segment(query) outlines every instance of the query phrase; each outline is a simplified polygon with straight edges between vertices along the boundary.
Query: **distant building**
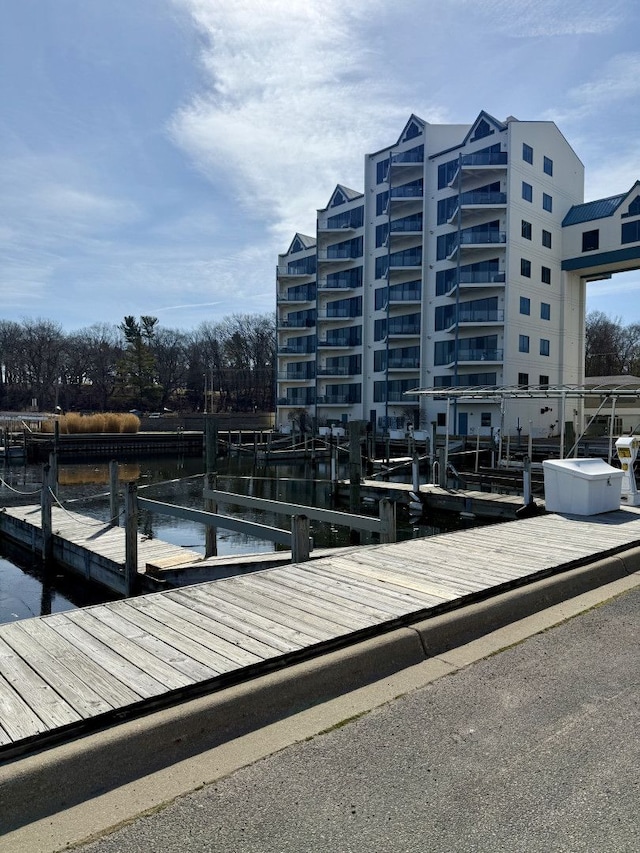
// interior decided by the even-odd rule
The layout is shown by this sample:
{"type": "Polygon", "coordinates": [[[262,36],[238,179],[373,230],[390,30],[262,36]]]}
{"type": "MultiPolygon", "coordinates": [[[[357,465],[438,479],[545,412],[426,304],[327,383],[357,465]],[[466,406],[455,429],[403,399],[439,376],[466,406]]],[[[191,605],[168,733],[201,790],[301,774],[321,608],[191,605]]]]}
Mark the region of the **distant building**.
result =
{"type": "MultiPolygon", "coordinates": [[[[321,426],[355,419],[369,421],[376,430],[445,428],[446,400],[405,395],[415,388],[563,385],[584,382],[585,282],[640,266],[640,184],[621,195],[583,204],[584,166],[553,122],[497,120],[483,111],[471,125],[431,125],[412,114],[395,144],[365,157],[364,193],[337,184],[325,208],[318,211],[315,236],[296,234],[286,252],[278,257],[277,278],[278,344],[277,423],[285,427],[295,418],[321,426]]],[[[510,402],[508,413],[490,396],[457,401],[449,431],[463,435],[496,430],[515,434],[517,426],[538,435],[548,435],[550,414],[537,400],[510,402]]]]}

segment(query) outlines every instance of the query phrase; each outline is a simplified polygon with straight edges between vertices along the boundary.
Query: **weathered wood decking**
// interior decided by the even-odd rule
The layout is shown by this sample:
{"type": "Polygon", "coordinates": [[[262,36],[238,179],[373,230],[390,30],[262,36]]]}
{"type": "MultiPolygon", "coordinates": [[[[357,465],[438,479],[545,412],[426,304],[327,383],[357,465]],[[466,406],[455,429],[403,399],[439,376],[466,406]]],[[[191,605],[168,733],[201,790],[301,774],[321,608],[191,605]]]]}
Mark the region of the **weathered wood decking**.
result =
{"type": "Polygon", "coordinates": [[[213,691],[272,669],[456,607],[559,571],[640,545],[640,511],[626,509],[584,519],[551,515],[394,544],[361,547],[309,563],[270,569],[260,572],[0,626],[0,758],[35,747],[53,737],[62,738],[202,691],[213,691]]]}
{"type": "MultiPolygon", "coordinates": [[[[53,558],[64,567],[122,594],[126,594],[125,563],[125,529],[120,527],[114,527],[81,514],[54,506],[52,510],[53,558]]],[[[39,552],[42,547],[41,511],[39,506],[4,507],[0,513],[0,533],[27,548],[39,552]]],[[[200,553],[138,534],[138,573],[144,574],[147,563],[155,562],[174,566],[186,562],[193,563],[203,558],[200,553]]]]}

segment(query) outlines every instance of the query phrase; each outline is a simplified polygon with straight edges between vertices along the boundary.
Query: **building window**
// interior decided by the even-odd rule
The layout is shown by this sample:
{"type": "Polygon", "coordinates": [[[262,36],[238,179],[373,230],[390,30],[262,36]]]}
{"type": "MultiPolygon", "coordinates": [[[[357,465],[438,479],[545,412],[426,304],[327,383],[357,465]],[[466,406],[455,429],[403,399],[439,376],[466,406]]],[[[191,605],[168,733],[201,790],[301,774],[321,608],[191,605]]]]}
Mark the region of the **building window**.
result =
{"type": "Polygon", "coordinates": [[[380,215],[385,214],[389,198],[389,191],[384,191],[377,194],[376,197],[376,215],[380,215]]]}
{"type": "Polygon", "coordinates": [[[552,248],[552,233],[542,228],[542,245],[550,249],[552,248]]]}
{"type": "Polygon", "coordinates": [[[530,341],[529,336],[520,334],[519,337],[519,351],[524,353],[528,353],[530,348],[530,341]]]}
{"type": "Polygon", "coordinates": [[[528,259],[521,258],[521,275],[530,278],[531,276],[531,263],[528,259]]]}
{"type": "Polygon", "coordinates": [[[446,426],[446,413],[442,412],[438,413],[437,414],[437,425],[438,427],[442,427],[446,426]]]}
{"type": "Polygon", "coordinates": [[[551,308],[550,304],[545,302],[541,302],[540,313],[541,319],[549,321],[551,318],[551,312],[550,308],[551,308]]]}
{"type": "Polygon", "coordinates": [[[530,164],[533,164],[533,148],[529,145],[527,143],[523,143],[523,147],[522,156],[524,161],[530,164]]]}
{"type": "Polygon", "coordinates": [[[549,285],[551,284],[551,269],[545,266],[541,266],[541,277],[542,283],[549,285]]]}
{"type": "Polygon", "coordinates": [[[540,339],[540,356],[550,356],[550,341],[547,339],[540,339]]]}
{"type": "Polygon", "coordinates": [[[524,220],[522,220],[521,231],[523,238],[530,240],[532,239],[532,227],[531,223],[524,220]]]}
{"type": "Polygon", "coordinates": [[[543,388],[548,388],[549,384],[549,376],[547,375],[539,375],[539,385],[543,388]]]}
{"type": "Polygon", "coordinates": [[[552,176],[553,174],[553,160],[545,155],[543,161],[543,170],[547,175],[552,176]]]}
{"type": "Polygon", "coordinates": [[[389,163],[389,159],[384,159],[386,160],[379,161],[376,166],[376,172],[377,184],[386,182],[387,178],[388,169],[389,163]]]}
{"type": "Polygon", "coordinates": [[[583,232],[582,237],[582,250],[583,252],[596,250],[599,249],[599,229],[583,232]]]}
{"type": "Polygon", "coordinates": [[[522,198],[529,202],[533,202],[533,189],[532,185],[528,184],[529,183],[522,181],[522,198]]]}
{"type": "Polygon", "coordinates": [[[530,315],[530,307],[531,301],[529,297],[520,296],[520,314],[526,315],[530,315]]]}
{"type": "Polygon", "coordinates": [[[622,224],[621,235],[621,240],[622,244],[636,242],[640,242],[640,219],[632,222],[622,224]]]}
{"type": "Polygon", "coordinates": [[[529,383],[529,373],[518,373],[518,386],[522,388],[527,388],[529,383]]]}
{"type": "Polygon", "coordinates": [[[552,196],[546,193],[543,193],[543,198],[542,205],[544,210],[548,212],[552,212],[553,201],[552,200],[552,196]]]}
{"type": "Polygon", "coordinates": [[[491,427],[491,412],[481,412],[481,427],[491,427]]]}

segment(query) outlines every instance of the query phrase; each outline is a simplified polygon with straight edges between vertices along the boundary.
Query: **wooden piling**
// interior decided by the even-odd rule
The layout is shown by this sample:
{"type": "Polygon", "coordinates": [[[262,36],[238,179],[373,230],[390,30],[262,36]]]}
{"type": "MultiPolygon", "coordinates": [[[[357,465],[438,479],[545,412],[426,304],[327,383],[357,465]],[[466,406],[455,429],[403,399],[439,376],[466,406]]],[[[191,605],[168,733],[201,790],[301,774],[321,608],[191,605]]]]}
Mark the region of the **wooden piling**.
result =
{"type": "MultiPolygon", "coordinates": [[[[205,528],[205,558],[210,557],[217,556],[217,528],[207,525],[205,528]]],[[[205,489],[212,491],[217,488],[217,477],[212,471],[205,474],[205,489]]],[[[218,513],[218,507],[217,502],[209,498],[205,498],[204,507],[207,512],[218,513]]]]}
{"type": "Polygon", "coordinates": [[[137,580],[138,552],[138,539],[137,535],[138,519],[137,496],[137,486],[135,482],[128,482],[125,493],[125,563],[124,567],[125,583],[125,593],[128,597],[133,593],[137,580]]]}
{"type": "Polygon", "coordinates": [[[119,526],[119,512],[118,489],[118,462],[112,459],[109,463],[109,481],[110,503],[110,515],[109,522],[110,526],[119,526]]]}
{"type": "Polygon", "coordinates": [[[310,530],[310,522],[308,517],[304,515],[294,515],[291,520],[291,541],[292,563],[301,563],[309,560],[310,548],[309,536],[310,530]]]}
{"type": "Polygon", "coordinates": [[[45,563],[50,560],[52,555],[53,549],[52,513],[51,469],[49,465],[43,465],[43,479],[41,493],[41,519],[42,541],[42,559],[45,563]]]}

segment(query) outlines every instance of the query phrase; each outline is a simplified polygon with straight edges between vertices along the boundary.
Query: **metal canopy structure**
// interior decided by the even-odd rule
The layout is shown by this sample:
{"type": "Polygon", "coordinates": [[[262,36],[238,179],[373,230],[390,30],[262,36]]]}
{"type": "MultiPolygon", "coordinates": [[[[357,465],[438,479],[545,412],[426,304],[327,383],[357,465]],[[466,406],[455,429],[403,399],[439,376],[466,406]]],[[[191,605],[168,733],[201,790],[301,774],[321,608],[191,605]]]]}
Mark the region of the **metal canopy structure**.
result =
{"type": "MultiPolygon", "coordinates": [[[[404,393],[408,396],[428,396],[434,399],[447,400],[446,423],[446,435],[448,440],[449,432],[449,415],[450,403],[481,401],[489,400],[500,404],[502,418],[504,415],[504,404],[506,399],[555,399],[560,401],[560,458],[564,458],[565,442],[565,404],[567,399],[581,399],[594,398],[600,401],[598,408],[576,440],[567,455],[571,456],[577,450],[580,441],[607,403],[611,404],[610,417],[608,462],[613,458],[613,427],[617,399],[622,398],[627,400],[640,399],[640,378],[630,376],[628,382],[620,382],[619,376],[615,381],[598,383],[588,387],[575,385],[481,386],[456,386],[424,388],[417,388],[404,393]]],[[[502,450],[502,423],[501,425],[499,458],[502,450]]]]}

